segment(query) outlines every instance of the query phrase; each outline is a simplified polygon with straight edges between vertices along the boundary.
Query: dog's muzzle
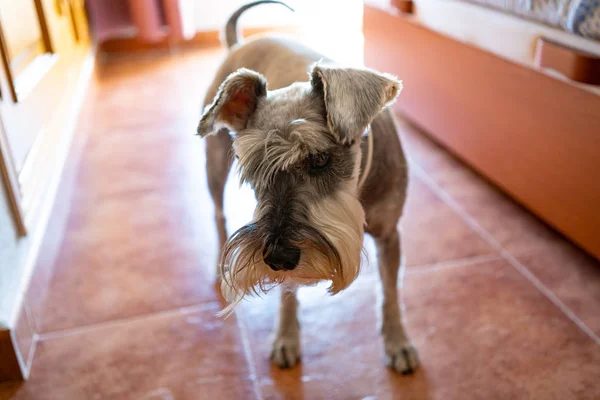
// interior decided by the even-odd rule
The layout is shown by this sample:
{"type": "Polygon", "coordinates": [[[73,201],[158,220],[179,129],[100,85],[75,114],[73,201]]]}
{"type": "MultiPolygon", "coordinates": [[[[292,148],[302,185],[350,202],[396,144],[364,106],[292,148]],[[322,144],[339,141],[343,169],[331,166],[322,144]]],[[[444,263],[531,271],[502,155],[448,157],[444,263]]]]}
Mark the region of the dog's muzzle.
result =
{"type": "Polygon", "coordinates": [[[264,261],[272,270],[277,271],[283,270],[287,271],[294,270],[297,266],[300,260],[301,252],[297,247],[279,242],[274,243],[268,243],[263,250],[263,257],[264,261]]]}

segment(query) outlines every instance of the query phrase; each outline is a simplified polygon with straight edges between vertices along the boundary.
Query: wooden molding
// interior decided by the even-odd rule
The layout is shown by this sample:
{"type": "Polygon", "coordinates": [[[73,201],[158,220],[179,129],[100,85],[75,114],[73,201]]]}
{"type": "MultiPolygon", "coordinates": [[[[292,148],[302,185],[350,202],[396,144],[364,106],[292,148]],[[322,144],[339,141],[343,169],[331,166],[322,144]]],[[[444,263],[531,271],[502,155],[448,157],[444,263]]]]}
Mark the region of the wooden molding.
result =
{"type": "Polygon", "coordinates": [[[2,61],[4,67],[8,82],[9,88],[13,102],[18,102],[18,97],[16,89],[15,78],[13,73],[9,56],[8,48],[2,26],[0,22],[0,50],[2,61]]]}
{"type": "Polygon", "coordinates": [[[46,52],[50,53],[54,53],[54,50],[48,26],[47,18],[45,12],[44,7],[41,0],[34,0],[35,5],[41,32],[46,52]]]}
{"type": "Polygon", "coordinates": [[[558,72],[570,79],[580,83],[594,85],[600,85],[600,56],[591,54],[559,43],[541,37],[537,42],[535,63],[538,68],[547,68],[558,72]]]}
{"type": "MultiPolygon", "coordinates": [[[[197,32],[195,36],[188,41],[174,42],[168,37],[156,42],[145,42],[135,37],[127,37],[107,40],[98,44],[98,53],[136,53],[150,51],[171,49],[176,46],[207,47],[219,46],[221,43],[219,30],[209,31],[197,32]]],[[[246,37],[258,34],[271,32],[296,33],[300,30],[293,26],[282,26],[280,27],[261,27],[247,28],[243,29],[243,36],[246,37]]]]}
{"type": "Polygon", "coordinates": [[[73,3],[69,1],[69,12],[73,31],[74,37],[76,42],[80,42],[81,39],[80,34],[80,29],[75,12],[75,8],[73,3]]]}
{"type": "Polygon", "coordinates": [[[390,0],[392,6],[399,10],[401,12],[407,14],[412,14],[414,9],[414,2],[411,0],[390,0]]]}
{"type": "MultiPolygon", "coordinates": [[[[15,104],[23,100],[23,94],[19,98],[19,93],[17,89],[16,73],[13,69],[5,34],[0,23],[0,49],[2,61],[5,70],[12,99],[15,104]]],[[[40,28],[44,50],[41,54],[38,54],[36,58],[49,54],[53,54],[53,47],[43,6],[41,0],[35,0],[34,4],[36,11],[40,28]]],[[[47,71],[54,63],[51,59],[45,58],[46,70],[39,70],[28,78],[32,79],[36,84],[44,76],[47,71]]]]}

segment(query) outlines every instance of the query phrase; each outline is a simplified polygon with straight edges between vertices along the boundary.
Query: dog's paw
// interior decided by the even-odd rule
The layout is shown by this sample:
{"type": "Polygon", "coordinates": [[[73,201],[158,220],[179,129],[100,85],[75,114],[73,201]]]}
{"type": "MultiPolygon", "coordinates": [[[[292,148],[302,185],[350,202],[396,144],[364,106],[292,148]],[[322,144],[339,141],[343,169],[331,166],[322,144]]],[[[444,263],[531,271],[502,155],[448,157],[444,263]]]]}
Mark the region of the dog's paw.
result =
{"type": "Polygon", "coordinates": [[[271,361],[276,365],[283,369],[291,368],[297,364],[300,360],[300,353],[301,353],[299,337],[279,337],[274,340],[271,355],[271,361]]]}
{"type": "Polygon", "coordinates": [[[405,342],[400,344],[394,345],[388,344],[385,349],[386,357],[386,365],[403,375],[409,375],[414,373],[419,364],[417,351],[413,345],[409,342],[405,342]]]}

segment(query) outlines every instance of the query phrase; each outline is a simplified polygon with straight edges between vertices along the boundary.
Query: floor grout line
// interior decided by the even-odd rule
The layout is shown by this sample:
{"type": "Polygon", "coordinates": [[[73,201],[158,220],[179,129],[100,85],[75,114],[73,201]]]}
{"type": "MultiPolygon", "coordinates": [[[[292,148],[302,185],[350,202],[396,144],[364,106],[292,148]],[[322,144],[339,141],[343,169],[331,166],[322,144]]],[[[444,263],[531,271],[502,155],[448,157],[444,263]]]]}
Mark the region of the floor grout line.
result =
{"type": "Polygon", "coordinates": [[[501,253],[507,262],[527,278],[541,292],[551,301],[569,318],[593,340],[600,346],[600,337],[594,333],[592,329],[590,328],[563,302],[548,288],[528,269],[511,254],[504,250],[501,253]]]}
{"type": "Polygon", "coordinates": [[[409,265],[405,267],[405,274],[410,275],[430,272],[465,266],[469,266],[487,262],[502,260],[503,259],[499,253],[496,252],[483,255],[464,258],[456,259],[429,264],[413,265],[409,265]]]}
{"type": "Polygon", "coordinates": [[[241,337],[245,356],[250,372],[251,377],[252,379],[254,392],[257,400],[263,400],[262,392],[259,384],[257,372],[248,337],[248,333],[247,329],[238,312],[236,312],[235,315],[236,320],[241,337]]]}
{"type": "Polygon", "coordinates": [[[426,185],[431,190],[459,215],[468,226],[477,233],[491,246],[498,251],[501,257],[532,284],[568,318],[597,344],[600,345],[600,337],[597,335],[565,304],[526,267],[521,263],[509,252],[502,247],[499,242],[470,215],[443,189],[418,165],[414,164],[412,168],[415,173],[426,185]]]}
{"type": "Polygon", "coordinates": [[[31,369],[33,362],[35,352],[37,348],[37,344],[39,339],[39,335],[35,332],[32,339],[32,344],[30,348],[29,354],[26,366],[29,376],[31,373],[31,369]]]}
{"type": "Polygon", "coordinates": [[[45,332],[37,334],[39,341],[45,341],[70,336],[86,333],[97,330],[106,328],[115,327],[134,322],[139,322],[157,318],[166,318],[172,316],[189,314],[195,312],[209,309],[213,307],[219,300],[210,300],[210,301],[177,308],[163,310],[129,317],[121,318],[75,327],[45,332]]]}
{"type": "Polygon", "coordinates": [[[429,188],[455,212],[460,216],[463,221],[489,245],[497,251],[502,252],[503,248],[490,233],[482,227],[476,220],[460,207],[456,201],[444,190],[419,166],[415,164],[411,167],[415,173],[425,184],[429,188]]]}

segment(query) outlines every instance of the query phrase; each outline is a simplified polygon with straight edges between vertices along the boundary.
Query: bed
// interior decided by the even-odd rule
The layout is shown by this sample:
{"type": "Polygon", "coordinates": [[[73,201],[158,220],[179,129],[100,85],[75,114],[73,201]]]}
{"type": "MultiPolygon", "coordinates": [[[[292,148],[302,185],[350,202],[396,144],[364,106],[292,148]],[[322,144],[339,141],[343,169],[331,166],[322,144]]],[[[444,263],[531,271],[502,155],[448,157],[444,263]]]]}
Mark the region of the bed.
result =
{"type": "Polygon", "coordinates": [[[512,14],[534,21],[540,22],[559,29],[585,37],[592,39],[600,40],[600,0],[468,0],[470,2],[512,14]]]}
{"type": "Polygon", "coordinates": [[[365,62],[368,66],[396,74],[404,83],[403,94],[395,106],[402,114],[512,197],[595,257],[600,257],[600,129],[600,0],[417,0],[413,2],[402,0],[372,0],[366,2],[364,14],[365,62]]]}

